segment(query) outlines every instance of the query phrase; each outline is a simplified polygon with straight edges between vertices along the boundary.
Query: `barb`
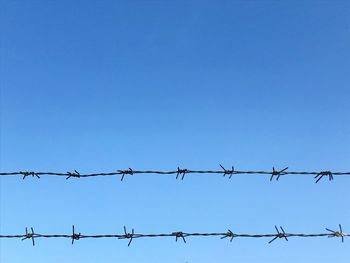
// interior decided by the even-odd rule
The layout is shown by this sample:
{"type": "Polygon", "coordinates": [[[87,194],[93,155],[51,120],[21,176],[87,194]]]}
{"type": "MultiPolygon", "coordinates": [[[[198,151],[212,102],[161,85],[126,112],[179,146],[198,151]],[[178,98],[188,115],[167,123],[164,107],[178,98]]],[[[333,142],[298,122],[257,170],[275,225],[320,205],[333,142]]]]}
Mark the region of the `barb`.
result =
{"type": "Polygon", "coordinates": [[[174,235],[176,238],[175,242],[176,241],[177,243],[178,239],[178,238],[182,238],[183,242],[186,243],[185,237],[183,232],[173,232],[172,235],[174,235]]]}
{"type": "Polygon", "coordinates": [[[282,227],[283,226],[280,226],[281,232],[279,230],[275,224],[275,228],[277,233],[273,239],[268,242],[268,243],[272,243],[274,241],[278,238],[284,238],[287,242],[288,240],[287,235],[282,227]]]}
{"type": "Polygon", "coordinates": [[[127,232],[127,230],[125,226],[124,227],[124,235],[123,235],[117,238],[122,239],[129,239],[128,246],[129,247],[134,237],[134,230],[133,228],[131,233],[127,232]]]}
{"type": "Polygon", "coordinates": [[[116,174],[122,174],[121,181],[123,181],[125,175],[133,175],[134,173],[134,172],[130,167],[129,170],[118,170],[118,173],[116,174]]]}
{"type": "Polygon", "coordinates": [[[72,241],[72,245],[73,245],[75,240],[79,240],[81,236],[81,233],[75,233],[75,228],[73,224],[72,229],[72,237],[71,235],[72,241]]]}
{"type": "Polygon", "coordinates": [[[68,171],[67,173],[68,175],[66,178],[67,181],[70,177],[75,177],[80,178],[80,173],[76,170],[75,169],[73,173],[68,171]]]}
{"type": "Polygon", "coordinates": [[[182,175],[181,180],[183,180],[185,176],[188,171],[187,169],[180,169],[178,166],[177,170],[177,174],[176,179],[178,179],[179,175],[182,175]]]}
{"type": "Polygon", "coordinates": [[[329,177],[329,181],[332,181],[334,179],[333,174],[331,171],[323,171],[319,173],[313,178],[318,180],[315,181],[315,183],[318,183],[322,178],[327,176],[329,177]]]}
{"type": "Polygon", "coordinates": [[[36,178],[40,179],[40,175],[39,177],[38,173],[32,171],[28,172],[30,171],[21,171],[17,173],[24,176],[23,177],[22,179],[24,180],[27,176],[38,177],[36,178]]]}
{"type": "Polygon", "coordinates": [[[334,176],[341,176],[350,175],[350,171],[348,172],[317,171],[287,171],[288,167],[281,170],[276,170],[274,166],[271,171],[263,171],[241,170],[235,170],[233,166],[231,170],[226,169],[220,163],[221,170],[198,170],[182,169],[178,166],[176,170],[169,171],[155,170],[133,170],[131,167],[127,170],[118,170],[114,172],[109,172],[105,173],[101,172],[97,173],[88,173],[82,174],[75,170],[72,172],[61,173],[57,172],[32,172],[34,171],[26,172],[21,171],[17,172],[0,172],[0,176],[13,176],[22,175],[24,180],[28,176],[36,177],[39,178],[43,175],[50,176],[61,176],[67,179],[73,178],[82,178],[102,176],[114,176],[121,175],[121,181],[125,180],[124,179],[125,175],[145,174],[171,175],[175,174],[177,179],[181,178],[182,181],[186,175],[191,174],[220,174],[225,177],[227,174],[230,179],[233,175],[247,175],[251,174],[270,175],[270,181],[272,181],[275,177],[277,182],[282,175],[313,175],[317,184],[323,177],[328,177],[330,181],[334,180],[334,176]]]}
{"type": "Polygon", "coordinates": [[[21,240],[24,241],[22,240],[31,239],[32,241],[32,245],[35,246],[35,242],[34,237],[35,239],[35,234],[33,229],[31,226],[31,233],[29,233],[27,227],[25,229],[26,234],[25,232],[25,234],[21,240]]]}
{"type": "Polygon", "coordinates": [[[340,237],[342,242],[344,242],[344,238],[350,235],[349,233],[344,233],[340,224],[339,225],[339,231],[336,231],[326,228],[327,232],[321,233],[286,233],[282,227],[278,228],[275,226],[276,233],[258,234],[235,233],[230,230],[224,232],[202,233],[191,233],[180,231],[168,233],[154,234],[147,234],[135,233],[133,228],[131,232],[128,232],[126,227],[123,228],[124,232],[121,234],[109,234],[87,235],[75,232],[75,228],[73,224],[72,229],[72,234],[39,234],[34,232],[33,227],[29,233],[27,227],[25,234],[15,235],[0,235],[0,238],[23,239],[21,240],[31,239],[34,247],[36,238],[64,238],[71,239],[72,245],[75,240],[84,239],[109,238],[122,239],[129,239],[128,247],[135,238],[151,238],[174,237],[176,242],[180,237],[185,244],[188,241],[184,238],[193,237],[218,237],[221,239],[229,238],[230,242],[232,242],[233,238],[270,238],[269,244],[279,238],[283,238],[287,241],[293,237],[303,238],[332,237],[340,237]]]}
{"type": "Polygon", "coordinates": [[[234,169],[234,166],[232,166],[232,170],[226,170],[220,163],[220,167],[224,170],[223,176],[226,177],[224,176],[229,175],[229,179],[231,179],[232,175],[236,173],[234,169]]]}
{"type": "Polygon", "coordinates": [[[276,179],[276,181],[278,181],[281,175],[286,174],[288,173],[284,172],[289,168],[287,167],[285,168],[280,171],[275,170],[274,166],[273,169],[273,170],[271,174],[270,181],[272,181],[273,177],[276,176],[277,176],[276,179]]]}
{"type": "Polygon", "coordinates": [[[225,236],[221,237],[221,239],[230,238],[230,242],[232,242],[233,238],[237,236],[237,235],[233,233],[229,228],[226,234],[225,232],[225,236]]]}
{"type": "Polygon", "coordinates": [[[346,235],[348,234],[343,233],[341,224],[339,224],[339,231],[334,231],[330,229],[326,228],[327,231],[331,232],[328,237],[341,237],[342,243],[344,242],[344,237],[349,235],[346,235]]]}

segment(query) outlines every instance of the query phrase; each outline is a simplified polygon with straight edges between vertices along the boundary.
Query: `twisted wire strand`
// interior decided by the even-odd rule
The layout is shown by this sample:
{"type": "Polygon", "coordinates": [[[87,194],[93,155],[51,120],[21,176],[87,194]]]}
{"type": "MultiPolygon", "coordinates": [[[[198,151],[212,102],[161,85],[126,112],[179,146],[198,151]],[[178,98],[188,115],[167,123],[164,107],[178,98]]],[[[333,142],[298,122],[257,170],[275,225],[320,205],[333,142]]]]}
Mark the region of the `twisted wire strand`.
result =
{"type": "Polygon", "coordinates": [[[332,237],[339,237],[343,243],[344,241],[344,237],[350,236],[350,233],[344,233],[340,224],[337,231],[326,228],[327,232],[321,233],[291,233],[285,232],[281,226],[279,230],[275,225],[276,233],[258,234],[235,233],[230,230],[226,232],[199,233],[195,232],[193,233],[178,231],[178,232],[151,234],[135,233],[133,228],[131,233],[127,231],[126,227],[124,227],[124,234],[103,234],[89,235],[77,233],[74,226],[71,228],[73,229],[72,234],[42,234],[34,232],[32,227],[30,232],[26,227],[24,234],[8,235],[0,235],[0,238],[5,239],[23,239],[21,240],[31,239],[34,247],[35,243],[35,239],[42,238],[60,238],[71,239],[73,244],[75,240],[86,239],[114,238],[117,239],[129,239],[128,247],[134,239],[147,238],[176,237],[175,242],[180,238],[186,243],[186,238],[191,237],[219,237],[222,239],[229,238],[231,242],[235,238],[273,238],[267,243],[271,243],[277,239],[282,238],[288,241],[288,238],[295,237],[303,238],[332,237]]]}
{"type": "Polygon", "coordinates": [[[173,175],[176,175],[176,179],[181,178],[182,181],[186,174],[220,174],[225,177],[227,174],[230,179],[233,175],[255,174],[270,175],[270,182],[276,177],[277,182],[281,176],[288,175],[312,175],[316,179],[316,183],[320,181],[323,178],[328,178],[330,181],[334,179],[334,176],[339,176],[350,175],[350,172],[343,172],[321,171],[287,171],[288,167],[281,170],[277,170],[273,167],[271,171],[262,171],[240,170],[235,170],[233,166],[230,170],[226,169],[221,165],[222,170],[200,170],[180,169],[178,166],[177,170],[168,171],[154,170],[134,170],[130,168],[126,170],[117,170],[113,172],[108,172],[88,173],[82,174],[75,170],[72,172],[40,172],[29,171],[7,172],[0,172],[0,176],[23,176],[23,179],[30,176],[34,177],[39,178],[44,175],[47,176],[53,176],[66,177],[66,179],[75,178],[82,178],[102,176],[121,176],[121,181],[123,181],[126,175],[143,174],[173,175]]]}

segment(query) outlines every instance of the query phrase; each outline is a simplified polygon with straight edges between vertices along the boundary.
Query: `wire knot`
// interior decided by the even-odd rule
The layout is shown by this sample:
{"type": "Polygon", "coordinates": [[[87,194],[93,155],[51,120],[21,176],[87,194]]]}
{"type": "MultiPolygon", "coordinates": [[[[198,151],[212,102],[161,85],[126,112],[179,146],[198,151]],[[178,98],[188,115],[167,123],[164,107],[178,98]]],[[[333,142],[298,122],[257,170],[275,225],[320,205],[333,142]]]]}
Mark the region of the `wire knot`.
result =
{"type": "Polygon", "coordinates": [[[286,174],[285,171],[289,168],[287,167],[279,171],[277,169],[276,171],[274,167],[273,166],[273,170],[271,174],[270,181],[272,181],[273,177],[276,176],[277,176],[276,181],[278,181],[281,175],[286,174]]]}
{"type": "Polygon", "coordinates": [[[224,178],[226,175],[229,175],[229,179],[231,179],[232,175],[236,173],[234,169],[234,167],[233,165],[231,170],[226,170],[220,163],[220,167],[224,170],[223,174],[224,178]]]}
{"type": "Polygon", "coordinates": [[[133,239],[135,234],[134,235],[134,230],[133,228],[131,233],[127,232],[127,230],[125,226],[124,227],[124,236],[123,234],[120,238],[119,236],[119,239],[130,239],[128,243],[128,245],[129,247],[133,239]]]}
{"type": "Polygon", "coordinates": [[[179,175],[182,175],[181,180],[183,180],[185,176],[188,171],[188,169],[180,169],[178,166],[177,170],[177,174],[176,179],[178,179],[179,175]]]}
{"type": "Polygon", "coordinates": [[[73,224],[72,229],[72,237],[71,235],[72,241],[72,243],[73,245],[75,240],[79,240],[81,237],[81,233],[75,233],[75,228],[73,224]]]}
{"type": "Polygon", "coordinates": [[[235,235],[231,230],[227,229],[229,230],[223,235],[225,236],[221,237],[221,239],[230,238],[230,242],[232,242],[233,238],[236,237],[236,233],[235,235]]]}
{"type": "Polygon", "coordinates": [[[186,243],[185,237],[183,232],[173,232],[172,235],[174,235],[176,238],[175,242],[176,241],[177,243],[178,239],[178,238],[182,238],[183,242],[186,243]]]}
{"type": "Polygon", "coordinates": [[[344,242],[344,237],[347,235],[343,232],[341,224],[339,224],[339,231],[336,231],[326,228],[327,231],[331,232],[328,237],[341,237],[342,242],[344,242]]]}
{"type": "Polygon", "coordinates": [[[80,173],[76,170],[73,171],[75,172],[68,172],[70,171],[67,172],[68,176],[67,175],[66,180],[70,178],[71,177],[75,177],[80,178],[80,173]]]}
{"type": "Polygon", "coordinates": [[[134,171],[130,168],[127,170],[118,170],[119,174],[122,174],[121,181],[123,181],[125,175],[133,175],[134,173],[134,171]]]}
{"type": "Polygon", "coordinates": [[[274,241],[278,238],[284,238],[287,242],[288,240],[287,235],[281,225],[280,227],[281,233],[279,230],[277,227],[278,226],[275,226],[276,232],[277,232],[274,238],[267,243],[272,243],[274,241]]]}
{"type": "Polygon", "coordinates": [[[313,178],[316,179],[317,179],[315,183],[318,183],[323,177],[327,177],[327,176],[329,177],[329,181],[332,181],[334,179],[333,174],[331,171],[323,171],[319,173],[313,178]]]}
{"type": "Polygon", "coordinates": [[[22,177],[23,180],[28,176],[36,177],[40,179],[40,176],[36,173],[32,171],[21,171],[18,173],[23,175],[23,179],[22,177]]]}
{"type": "Polygon", "coordinates": [[[33,229],[31,226],[31,233],[29,233],[27,228],[26,226],[25,231],[26,232],[23,238],[22,237],[22,241],[28,239],[32,239],[32,245],[35,246],[35,242],[34,237],[35,239],[35,234],[33,229]]]}

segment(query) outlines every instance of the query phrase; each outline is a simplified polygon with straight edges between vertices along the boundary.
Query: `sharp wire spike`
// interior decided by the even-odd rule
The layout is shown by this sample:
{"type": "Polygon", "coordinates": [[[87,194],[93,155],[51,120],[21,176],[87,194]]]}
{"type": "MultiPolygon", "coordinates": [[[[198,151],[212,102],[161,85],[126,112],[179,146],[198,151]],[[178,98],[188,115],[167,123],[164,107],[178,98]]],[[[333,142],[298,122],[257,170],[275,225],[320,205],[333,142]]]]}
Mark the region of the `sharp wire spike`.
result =
{"type": "Polygon", "coordinates": [[[72,229],[72,237],[71,235],[72,241],[72,245],[73,245],[75,240],[79,240],[81,235],[81,233],[75,233],[75,227],[73,224],[72,229]]]}
{"type": "Polygon", "coordinates": [[[75,172],[68,172],[70,171],[67,172],[68,176],[66,177],[66,181],[67,180],[72,177],[75,177],[80,178],[80,173],[76,170],[73,171],[75,172]]]}
{"type": "Polygon", "coordinates": [[[34,237],[35,239],[35,234],[32,226],[31,229],[31,233],[28,232],[28,228],[26,226],[25,230],[25,234],[23,238],[22,237],[22,241],[27,239],[31,239],[32,241],[32,245],[35,246],[35,242],[34,237]]]}
{"type": "Polygon", "coordinates": [[[121,181],[123,181],[125,175],[130,174],[128,175],[132,175],[134,174],[134,170],[133,172],[132,168],[127,169],[129,170],[118,170],[118,173],[121,174],[122,174],[121,181]]]}
{"type": "Polygon", "coordinates": [[[220,238],[223,239],[230,237],[230,242],[232,242],[232,241],[235,236],[235,235],[229,228],[228,230],[224,235],[224,236],[220,238]]]}
{"type": "Polygon", "coordinates": [[[219,164],[222,169],[224,170],[223,173],[224,178],[226,175],[229,175],[229,179],[231,179],[233,174],[235,173],[234,166],[232,166],[232,170],[227,170],[220,164],[219,164]]]}
{"type": "Polygon", "coordinates": [[[27,171],[21,171],[18,173],[23,175],[23,179],[22,177],[23,181],[27,176],[38,177],[36,178],[40,179],[40,177],[36,172],[30,171],[31,172],[27,171]]]}
{"type": "Polygon", "coordinates": [[[121,238],[120,236],[119,239],[129,239],[128,246],[129,247],[134,237],[134,230],[132,227],[132,232],[130,233],[127,232],[126,226],[124,226],[124,234],[121,238]]]}
{"type": "Polygon", "coordinates": [[[182,175],[181,180],[183,180],[185,176],[188,171],[187,169],[180,169],[178,166],[177,171],[176,179],[178,179],[179,175],[182,175]]]}
{"type": "Polygon", "coordinates": [[[322,171],[320,172],[313,178],[316,179],[315,183],[318,183],[323,177],[328,176],[329,181],[332,181],[334,179],[333,174],[331,171],[322,171]]]}
{"type": "Polygon", "coordinates": [[[185,236],[184,238],[184,233],[182,232],[174,232],[171,234],[175,235],[176,239],[175,240],[177,243],[178,239],[178,238],[182,238],[183,242],[186,243],[185,236]]]}
{"type": "Polygon", "coordinates": [[[334,237],[341,237],[342,244],[344,241],[344,237],[347,236],[345,233],[343,233],[342,227],[340,223],[339,225],[339,231],[335,231],[327,228],[325,229],[331,233],[328,236],[329,238],[334,237]]]}
{"type": "Polygon", "coordinates": [[[283,226],[280,226],[280,230],[279,230],[277,226],[276,225],[274,226],[277,233],[276,233],[275,237],[268,242],[269,244],[276,240],[278,238],[284,238],[287,242],[288,240],[287,235],[282,227],[283,226]],[[281,233],[280,231],[281,230],[281,233]]]}
{"type": "Polygon", "coordinates": [[[273,166],[273,170],[271,174],[270,181],[272,181],[273,177],[276,176],[277,176],[276,179],[276,181],[278,181],[281,175],[285,174],[284,172],[289,168],[287,167],[279,171],[277,169],[276,171],[274,167],[273,166]]]}

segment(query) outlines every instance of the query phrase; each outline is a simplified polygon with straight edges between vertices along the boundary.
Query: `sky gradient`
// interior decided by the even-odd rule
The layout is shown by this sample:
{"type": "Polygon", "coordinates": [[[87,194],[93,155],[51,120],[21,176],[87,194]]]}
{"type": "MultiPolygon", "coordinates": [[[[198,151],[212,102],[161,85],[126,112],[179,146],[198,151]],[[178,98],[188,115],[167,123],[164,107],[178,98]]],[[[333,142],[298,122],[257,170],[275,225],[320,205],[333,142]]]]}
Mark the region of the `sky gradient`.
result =
{"type": "MultiPolygon", "coordinates": [[[[241,170],[271,170],[274,165],[277,169],[350,171],[350,33],[350,1],[15,1],[2,0],[0,4],[0,50],[1,120],[0,171],[30,170],[63,172],[77,170],[82,173],[132,168],[173,170],[178,167],[192,169],[220,169],[219,164],[241,170]]],[[[345,232],[350,232],[350,177],[337,177],[331,182],[323,180],[318,184],[309,176],[287,176],[271,183],[268,176],[257,175],[235,176],[230,180],[219,175],[188,175],[184,181],[175,180],[175,176],[134,175],[121,182],[119,177],[65,180],[61,178],[44,177],[40,179],[13,177],[1,178],[0,229],[1,234],[21,234],[27,226],[43,233],[70,233],[73,223],[82,234],[121,233],[124,225],[138,232],[154,233],[179,231],[192,232],[225,232],[229,227],[233,232],[260,233],[274,232],[274,225],[282,225],[287,232],[323,232],[325,227],[336,228],[340,222],[345,232]]],[[[290,239],[289,243],[280,240],[268,245],[268,239],[236,239],[232,243],[218,238],[189,238],[186,244],[166,238],[135,240],[129,248],[126,240],[79,240],[72,246],[69,240],[37,240],[34,249],[29,241],[0,240],[0,261],[6,263],[43,262],[152,262],[156,263],[265,262],[350,262],[350,239],[341,244],[340,239],[290,239]]]]}

